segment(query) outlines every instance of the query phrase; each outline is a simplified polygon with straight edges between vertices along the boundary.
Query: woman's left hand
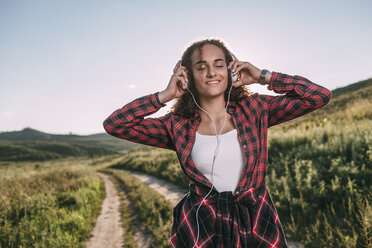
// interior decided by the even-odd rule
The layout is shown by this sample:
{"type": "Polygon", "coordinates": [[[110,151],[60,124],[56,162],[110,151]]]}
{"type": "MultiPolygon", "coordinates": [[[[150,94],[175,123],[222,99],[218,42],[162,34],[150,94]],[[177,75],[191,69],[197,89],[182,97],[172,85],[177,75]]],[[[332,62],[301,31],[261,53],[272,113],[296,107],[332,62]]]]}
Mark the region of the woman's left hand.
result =
{"type": "Polygon", "coordinates": [[[233,85],[234,87],[238,87],[242,85],[249,85],[255,83],[259,83],[260,76],[261,72],[262,71],[250,63],[248,62],[238,61],[236,57],[234,55],[234,61],[230,62],[228,68],[234,70],[235,74],[239,75],[238,77],[238,81],[236,81],[233,85]]]}

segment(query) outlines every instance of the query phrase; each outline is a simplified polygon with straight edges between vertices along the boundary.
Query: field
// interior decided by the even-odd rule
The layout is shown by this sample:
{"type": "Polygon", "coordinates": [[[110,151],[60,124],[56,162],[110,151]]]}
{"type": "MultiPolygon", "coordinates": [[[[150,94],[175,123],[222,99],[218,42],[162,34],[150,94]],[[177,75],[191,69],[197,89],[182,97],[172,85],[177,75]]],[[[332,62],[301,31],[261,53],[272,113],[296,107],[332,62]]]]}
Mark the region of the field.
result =
{"type": "MultiPolygon", "coordinates": [[[[17,132],[0,133],[0,247],[83,247],[93,227],[105,195],[103,183],[96,174],[96,170],[101,170],[111,175],[121,192],[122,203],[126,202],[123,209],[133,208],[139,216],[140,220],[152,236],[152,247],[168,247],[171,222],[171,207],[167,201],[120,169],[140,171],[166,180],[187,189],[189,181],[182,172],[175,152],[156,148],[134,146],[127,142],[108,145],[112,140],[103,134],[92,135],[88,137],[69,135],[62,136],[45,134],[34,130],[27,129],[17,132]]],[[[269,129],[268,167],[266,177],[266,181],[288,239],[301,242],[307,247],[372,247],[372,183],[372,79],[332,91],[333,97],[328,105],[308,115],[269,129]]],[[[138,247],[134,241],[134,233],[127,233],[126,247],[138,247]]],[[[123,211],[122,222],[131,227],[131,218],[123,211]]],[[[136,228],[127,228],[132,231],[136,228]]]]}
{"type": "Polygon", "coordinates": [[[104,185],[96,174],[94,168],[87,166],[87,161],[76,160],[62,160],[34,163],[27,162],[21,163],[12,163],[0,166],[0,247],[83,247],[84,242],[89,236],[90,231],[94,225],[95,219],[99,212],[104,195],[104,185]]]}

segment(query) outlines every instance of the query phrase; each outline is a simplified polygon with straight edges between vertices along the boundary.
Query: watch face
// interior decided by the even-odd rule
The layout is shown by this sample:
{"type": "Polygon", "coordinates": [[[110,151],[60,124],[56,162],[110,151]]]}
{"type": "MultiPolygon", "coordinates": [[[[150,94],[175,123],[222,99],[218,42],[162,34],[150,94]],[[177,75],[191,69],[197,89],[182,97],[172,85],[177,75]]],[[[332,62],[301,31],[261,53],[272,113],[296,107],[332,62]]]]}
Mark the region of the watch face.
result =
{"type": "Polygon", "coordinates": [[[265,78],[267,72],[269,72],[265,69],[264,68],[261,72],[260,79],[259,83],[263,85],[265,84],[265,78]]]}

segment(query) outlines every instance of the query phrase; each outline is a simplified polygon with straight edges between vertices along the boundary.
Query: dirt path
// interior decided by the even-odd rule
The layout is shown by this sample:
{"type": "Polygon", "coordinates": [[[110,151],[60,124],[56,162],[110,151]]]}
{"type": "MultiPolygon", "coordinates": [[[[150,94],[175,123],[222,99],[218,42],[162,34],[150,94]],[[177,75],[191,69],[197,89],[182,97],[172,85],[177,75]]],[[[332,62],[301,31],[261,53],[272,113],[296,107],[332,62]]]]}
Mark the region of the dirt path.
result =
{"type": "Polygon", "coordinates": [[[170,201],[173,206],[177,206],[176,205],[188,191],[181,188],[175,185],[164,180],[153,177],[143,173],[131,171],[126,172],[130,173],[138,178],[143,182],[147,184],[152,188],[162,195],[166,198],[166,200],[170,201]]]}
{"type": "Polygon", "coordinates": [[[101,173],[97,173],[101,177],[105,184],[106,194],[106,198],[104,199],[99,217],[97,218],[96,225],[91,234],[92,236],[89,241],[85,244],[85,248],[100,248],[104,247],[109,248],[121,248],[123,240],[123,229],[121,225],[120,214],[119,209],[120,205],[120,201],[117,190],[115,188],[114,184],[110,181],[109,176],[101,173]]]}
{"type": "MultiPolygon", "coordinates": [[[[150,176],[146,174],[132,171],[126,171],[132,174],[138,178],[142,181],[146,183],[152,188],[154,189],[162,195],[168,200],[175,206],[182,198],[187,192],[181,188],[173,184],[163,180],[150,176]]],[[[291,241],[287,241],[288,243],[288,248],[304,248],[304,245],[300,243],[291,241]]]]}

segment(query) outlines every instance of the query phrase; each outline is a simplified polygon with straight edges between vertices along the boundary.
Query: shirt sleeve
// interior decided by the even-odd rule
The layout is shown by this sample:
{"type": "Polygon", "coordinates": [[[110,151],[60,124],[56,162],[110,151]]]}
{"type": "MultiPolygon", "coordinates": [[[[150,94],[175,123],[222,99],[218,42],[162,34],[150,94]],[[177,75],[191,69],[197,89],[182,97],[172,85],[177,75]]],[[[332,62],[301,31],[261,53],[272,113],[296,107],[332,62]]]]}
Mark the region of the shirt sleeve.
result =
{"type": "Polygon", "coordinates": [[[272,72],[272,75],[269,84],[268,89],[280,94],[285,94],[279,96],[259,95],[267,104],[268,111],[269,127],[285,122],[304,115],[313,111],[325,105],[330,101],[332,94],[330,90],[318,85],[303,77],[297,75],[293,76],[281,73],[272,72]]]}
{"type": "Polygon", "coordinates": [[[106,132],[111,135],[119,138],[146,145],[175,150],[173,139],[170,131],[171,129],[171,112],[159,118],[143,118],[156,112],[165,105],[160,102],[158,96],[159,92],[156,93],[144,96],[136,99],[113,112],[103,123],[103,126],[106,132]]]}

